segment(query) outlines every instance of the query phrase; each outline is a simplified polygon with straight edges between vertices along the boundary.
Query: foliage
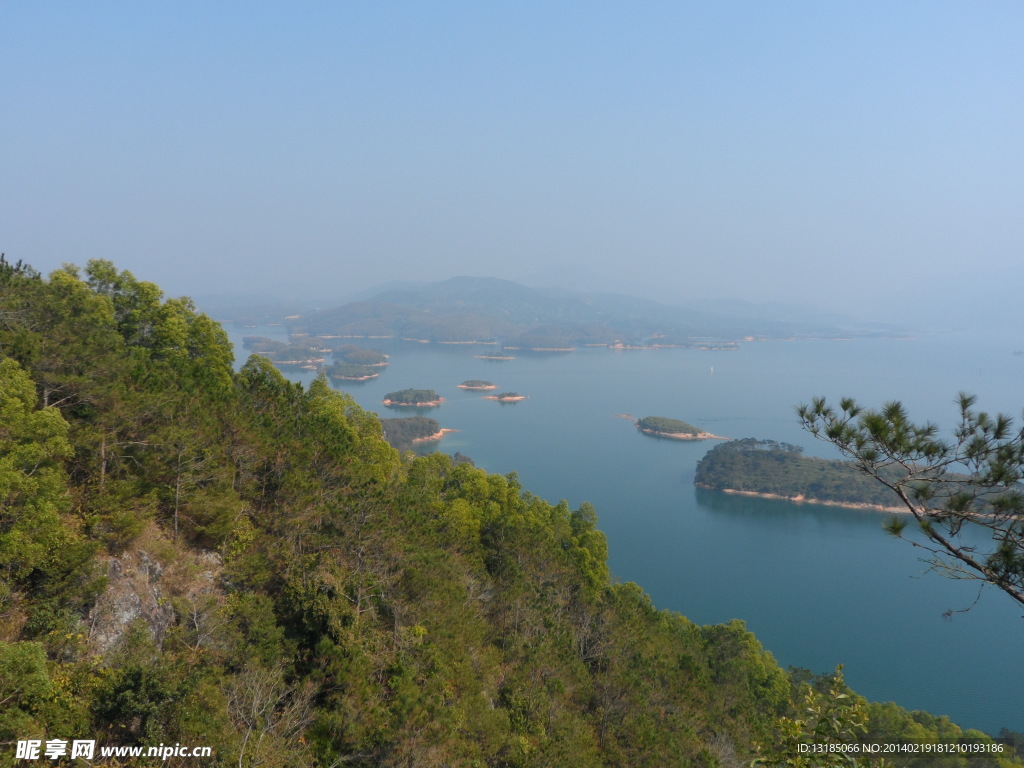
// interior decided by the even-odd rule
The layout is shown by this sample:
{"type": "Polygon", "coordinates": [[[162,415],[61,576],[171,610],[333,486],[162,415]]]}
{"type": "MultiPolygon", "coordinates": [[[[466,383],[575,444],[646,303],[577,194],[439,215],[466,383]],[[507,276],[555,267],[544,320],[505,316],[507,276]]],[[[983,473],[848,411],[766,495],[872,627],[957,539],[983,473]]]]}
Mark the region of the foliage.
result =
{"type": "MultiPolygon", "coordinates": [[[[935,568],[951,577],[973,579],[998,587],[1019,604],[1024,606],[1024,496],[1020,482],[1024,474],[1024,430],[1014,428],[1012,418],[1002,414],[994,416],[973,410],[976,398],[961,392],[959,399],[959,423],[950,442],[939,438],[936,425],[912,423],[901,403],[891,402],[879,410],[865,410],[852,399],[841,399],[838,412],[821,397],[798,409],[803,424],[812,434],[837,446],[861,472],[881,482],[910,513],[928,543],[910,542],[928,551],[935,568]],[[975,532],[980,530],[990,543],[986,546],[977,546],[975,532]]],[[[893,520],[887,530],[902,539],[907,521],[893,520]]]]}
{"type": "Polygon", "coordinates": [[[831,768],[881,766],[888,764],[842,749],[846,747],[855,749],[860,737],[868,729],[867,701],[851,693],[845,685],[841,665],[828,683],[826,690],[821,691],[805,684],[796,717],[783,716],[776,721],[772,742],[757,744],[758,756],[752,765],[768,768],[787,766],[794,768],[831,768]]]}
{"type": "Polygon", "coordinates": [[[515,476],[494,475],[439,454],[401,456],[383,440],[381,422],[319,378],[307,387],[288,382],[265,356],[255,355],[236,373],[225,334],[184,299],[164,299],[158,289],[102,261],[80,270],[69,266],[42,280],[28,270],[0,269],[0,726],[4,740],[96,734],[103,744],[170,743],[210,745],[215,766],[526,766],[740,765],[791,705],[787,677],[740,622],[701,628],[679,615],[657,610],[637,585],[613,583],[607,564],[607,544],[591,505],[551,504],[523,490],[515,476]]]}

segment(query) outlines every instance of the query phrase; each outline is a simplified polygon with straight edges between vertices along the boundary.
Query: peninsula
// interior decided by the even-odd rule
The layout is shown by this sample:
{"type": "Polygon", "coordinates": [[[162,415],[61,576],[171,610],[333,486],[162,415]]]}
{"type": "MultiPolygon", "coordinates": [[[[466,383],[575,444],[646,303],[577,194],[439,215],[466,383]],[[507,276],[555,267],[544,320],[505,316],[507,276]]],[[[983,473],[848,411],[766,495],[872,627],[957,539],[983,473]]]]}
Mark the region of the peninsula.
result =
{"type": "Polygon", "coordinates": [[[641,418],[636,421],[635,425],[639,431],[659,437],[679,440],[728,439],[702,430],[684,421],[663,417],[654,416],[641,418]]]}
{"type": "Polygon", "coordinates": [[[392,406],[423,407],[435,407],[440,405],[444,400],[435,390],[404,389],[399,391],[388,393],[382,401],[383,405],[392,406]]]}

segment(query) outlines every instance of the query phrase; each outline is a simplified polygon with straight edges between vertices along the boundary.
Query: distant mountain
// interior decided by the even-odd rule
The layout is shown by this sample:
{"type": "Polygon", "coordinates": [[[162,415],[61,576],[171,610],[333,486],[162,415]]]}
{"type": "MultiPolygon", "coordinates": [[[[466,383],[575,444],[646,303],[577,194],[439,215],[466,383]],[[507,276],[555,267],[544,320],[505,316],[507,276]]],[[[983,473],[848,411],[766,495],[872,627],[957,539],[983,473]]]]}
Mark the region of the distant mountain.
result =
{"type": "Polygon", "coordinates": [[[577,293],[553,289],[539,290],[498,278],[458,277],[426,285],[384,289],[368,299],[314,312],[290,322],[292,333],[327,336],[388,336],[441,342],[502,341],[506,346],[567,348],[583,344],[688,344],[731,341],[749,337],[831,337],[862,335],[877,330],[835,317],[816,317],[808,311],[769,305],[755,305],[710,307],[670,306],[643,298],[612,294],[577,293]]]}

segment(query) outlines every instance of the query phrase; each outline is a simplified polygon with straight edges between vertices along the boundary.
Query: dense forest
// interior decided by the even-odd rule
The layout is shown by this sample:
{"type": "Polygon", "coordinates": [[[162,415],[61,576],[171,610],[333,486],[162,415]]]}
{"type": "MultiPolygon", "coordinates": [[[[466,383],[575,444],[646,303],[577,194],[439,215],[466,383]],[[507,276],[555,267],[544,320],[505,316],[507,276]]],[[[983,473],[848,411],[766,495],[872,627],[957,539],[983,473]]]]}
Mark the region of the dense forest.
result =
{"type": "MultiPolygon", "coordinates": [[[[286,381],[265,356],[254,355],[236,372],[226,333],[185,299],[165,299],[160,290],[103,260],[59,270],[44,279],[27,266],[0,261],[0,766],[18,765],[16,740],[94,738],[102,745],[200,744],[213,750],[203,766],[326,766],[742,766],[757,754],[766,765],[782,764],[796,738],[808,740],[824,721],[851,724],[843,738],[906,735],[932,741],[966,735],[947,720],[864,702],[834,679],[789,677],[740,622],[704,627],[656,608],[637,585],[612,580],[593,506],[545,502],[522,488],[515,475],[497,476],[441,455],[399,454],[383,440],[380,420],[318,378],[308,388],[286,381]],[[825,714],[808,720],[809,706],[825,714]]],[[[106,760],[103,765],[197,765],[191,758],[106,760]]],[[[947,757],[933,765],[967,766],[965,758],[947,757]]],[[[990,757],[976,765],[1010,765],[990,757]]]]}
{"type": "Polygon", "coordinates": [[[833,503],[887,507],[894,506],[894,496],[888,488],[859,470],[851,462],[807,457],[803,456],[801,447],[775,441],[747,438],[721,444],[712,449],[696,465],[695,484],[704,488],[774,495],[791,499],[802,499],[833,503]]]}

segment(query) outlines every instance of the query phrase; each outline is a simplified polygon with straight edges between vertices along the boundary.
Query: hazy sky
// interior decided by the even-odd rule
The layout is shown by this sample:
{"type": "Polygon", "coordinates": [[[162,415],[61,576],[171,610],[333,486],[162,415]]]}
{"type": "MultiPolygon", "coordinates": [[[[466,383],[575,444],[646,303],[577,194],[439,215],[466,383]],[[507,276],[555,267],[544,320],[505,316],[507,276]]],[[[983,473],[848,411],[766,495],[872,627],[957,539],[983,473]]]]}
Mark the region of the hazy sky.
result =
{"type": "Polygon", "coordinates": [[[882,295],[894,302],[923,283],[935,291],[991,283],[1019,295],[1024,225],[1024,5],[1017,0],[982,2],[598,2],[438,2],[204,3],[7,2],[0,6],[0,249],[46,272],[66,261],[105,257],[176,294],[208,294],[240,289],[342,296],[391,279],[440,279],[462,274],[489,275],[530,282],[677,295],[772,300],[806,296],[820,304],[848,309],[861,296],[882,295]]]}

